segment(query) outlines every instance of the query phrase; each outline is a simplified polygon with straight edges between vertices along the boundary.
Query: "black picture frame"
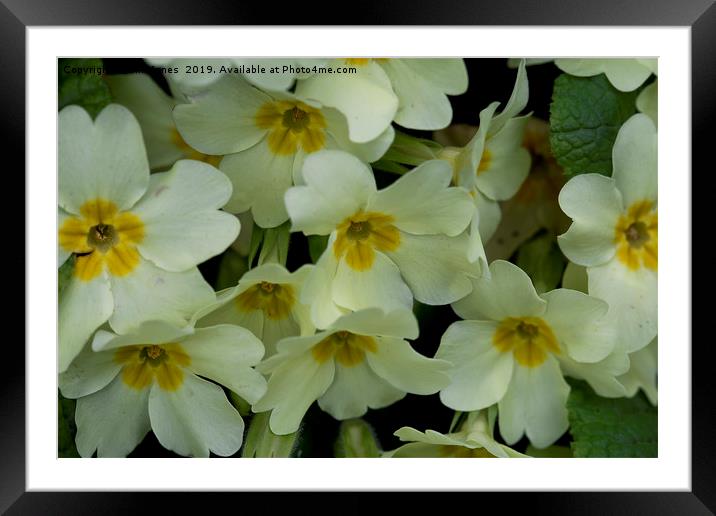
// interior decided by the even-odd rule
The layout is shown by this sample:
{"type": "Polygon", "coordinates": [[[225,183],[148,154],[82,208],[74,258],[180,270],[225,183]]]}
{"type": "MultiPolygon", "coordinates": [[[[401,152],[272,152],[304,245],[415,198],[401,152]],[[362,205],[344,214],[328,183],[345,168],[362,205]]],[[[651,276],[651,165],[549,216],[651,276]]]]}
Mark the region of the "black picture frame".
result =
{"type": "MultiPolygon", "coordinates": [[[[707,163],[714,140],[711,128],[716,112],[716,10],[712,0],[609,0],[475,1],[459,0],[425,3],[415,0],[383,2],[359,2],[349,20],[343,14],[346,5],[315,3],[304,14],[264,2],[224,2],[210,0],[199,3],[186,0],[125,0],[121,2],[77,0],[1,0],[0,5],[0,71],[2,75],[2,133],[7,155],[17,161],[4,172],[10,202],[19,204],[15,210],[24,209],[25,177],[18,171],[25,170],[25,109],[26,27],[45,25],[248,25],[319,24],[450,25],[691,26],[692,62],[692,169],[705,173],[713,168],[713,158],[707,163]]],[[[692,492],[596,493],[509,493],[511,506],[527,505],[533,512],[553,514],[713,514],[716,508],[716,442],[712,425],[716,388],[713,379],[713,343],[702,340],[692,347],[692,492]]],[[[148,507],[148,493],[25,493],[25,354],[16,337],[3,343],[0,415],[0,510],[9,514],[67,514],[128,513],[148,507]]],[[[7,250],[11,270],[25,269],[25,228],[15,222],[6,234],[13,247],[7,250]]],[[[326,510],[340,506],[362,513],[374,507],[372,494],[349,493],[339,501],[325,499],[326,510]]],[[[3,283],[9,299],[17,300],[17,292],[23,292],[23,303],[13,302],[13,306],[31,310],[25,303],[24,279],[17,274],[6,274],[3,283]]],[[[195,500],[186,493],[163,493],[159,502],[164,510],[174,507],[188,508],[195,500]]],[[[485,493],[450,494],[454,504],[472,503],[489,504],[496,495],[485,493]]],[[[241,505],[264,499],[266,495],[241,495],[241,505]]],[[[232,494],[212,495],[212,505],[218,507],[232,494]]],[[[413,493],[410,500],[421,505],[424,495],[413,493]]],[[[284,501],[286,496],[273,494],[271,504],[284,501]]],[[[313,502],[305,507],[313,512],[322,508],[313,502]]],[[[693,217],[695,229],[700,218],[693,217]]],[[[688,346],[688,341],[672,345],[688,346]]]]}

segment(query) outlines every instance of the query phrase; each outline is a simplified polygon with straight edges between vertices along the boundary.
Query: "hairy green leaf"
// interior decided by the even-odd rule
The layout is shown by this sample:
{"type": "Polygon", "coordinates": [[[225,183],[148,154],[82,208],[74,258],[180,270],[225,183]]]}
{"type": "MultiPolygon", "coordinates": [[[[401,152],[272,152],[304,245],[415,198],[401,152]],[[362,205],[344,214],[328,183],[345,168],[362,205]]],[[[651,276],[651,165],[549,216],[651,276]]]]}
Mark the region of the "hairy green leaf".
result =
{"type": "Polygon", "coordinates": [[[572,388],[567,405],[573,441],[571,447],[575,457],[581,458],[598,457],[658,457],[658,432],[657,409],[640,393],[631,398],[621,398],[613,399],[600,397],[584,382],[572,381],[572,388]]]}
{"type": "Polygon", "coordinates": [[[612,172],[612,148],[620,127],[635,111],[635,101],[637,92],[620,92],[613,87],[603,74],[591,77],[579,77],[563,74],[555,82],[550,110],[551,146],[553,154],[568,176],[586,173],[598,173],[609,176],[612,172]]]}
{"type": "Polygon", "coordinates": [[[345,458],[354,458],[356,457],[371,458],[381,457],[381,449],[374,431],[370,424],[359,418],[347,420],[342,422],[339,428],[338,437],[335,443],[334,452],[336,457],[345,458]]]}

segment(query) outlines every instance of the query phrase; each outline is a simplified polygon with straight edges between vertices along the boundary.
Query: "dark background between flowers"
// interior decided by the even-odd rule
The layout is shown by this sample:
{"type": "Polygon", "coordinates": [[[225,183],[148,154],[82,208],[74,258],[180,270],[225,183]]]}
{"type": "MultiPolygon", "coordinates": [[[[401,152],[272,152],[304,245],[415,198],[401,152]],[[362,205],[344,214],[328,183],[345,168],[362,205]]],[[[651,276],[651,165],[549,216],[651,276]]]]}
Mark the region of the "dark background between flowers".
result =
{"type": "MultiPolygon", "coordinates": [[[[384,409],[370,411],[362,418],[372,426],[382,449],[391,450],[401,445],[400,441],[392,434],[401,426],[411,426],[421,430],[431,429],[447,433],[454,413],[440,402],[438,395],[422,396],[408,394],[404,399],[384,409]]],[[[469,78],[468,90],[462,95],[449,97],[453,110],[452,124],[459,123],[477,125],[479,111],[495,100],[506,104],[514,85],[516,70],[507,67],[505,59],[465,59],[469,78]]],[[[304,418],[296,454],[305,457],[332,457],[340,423],[321,410],[314,403],[304,418]]],[[[417,303],[415,309],[420,325],[420,337],[412,343],[416,350],[427,356],[433,356],[444,332],[450,324],[459,319],[449,306],[431,307],[417,303]]],[[[526,111],[543,120],[548,120],[554,81],[562,73],[551,63],[528,68],[530,96],[526,111]]],[[[141,59],[103,59],[105,74],[147,73],[168,93],[168,86],[159,69],[148,65],[141,59]]],[[[62,399],[61,404],[61,417],[67,425],[60,430],[60,456],[78,456],[72,444],[75,431],[73,417],[74,401],[62,399]]],[[[303,264],[311,262],[307,240],[302,234],[292,234],[287,264],[288,270],[294,270],[303,264]]],[[[159,444],[151,431],[129,457],[178,457],[159,444]]],[[[199,266],[203,275],[212,285],[216,285],[221,255],[199,266]]],[[[376,177],[380,188],[396,178],[391,174],[376,170],[376,177]]],[[[567,433],[555,444],[569,446],[572,437],[567,433]]],[[[432,133],[400,129],[416,136],[430,138],[432,133]]],[[[523,452],[529,443],[524,439],[513,447],[523,452]]],[[[248,427],[250,415],[245,418],[248,427]]]]}

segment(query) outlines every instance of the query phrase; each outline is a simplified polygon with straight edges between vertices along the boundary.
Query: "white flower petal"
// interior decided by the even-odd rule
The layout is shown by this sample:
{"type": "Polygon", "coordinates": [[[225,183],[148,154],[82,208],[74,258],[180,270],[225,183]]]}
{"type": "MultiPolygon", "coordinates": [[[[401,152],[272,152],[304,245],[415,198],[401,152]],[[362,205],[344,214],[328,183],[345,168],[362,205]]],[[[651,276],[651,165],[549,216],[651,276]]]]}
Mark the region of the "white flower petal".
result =
{"type": "Polygon", "coordinates": [[[335,419],[342,420],[361,416],[365,414],[368,408],[377,409],[385,407],[405,397],[405,392],[394,387],[389,383],[378,376],[364,362],[351,367],[345,367],[336,363],[335,376],[333,382],[327,391],[317,400],[321,409],[332,415],[335,419]]]}
{"type": "Polygon", "coordinates": [[[487,243],[495,233],[500,222],[501,218],[501,211],[499,203],[486,197],[475,188],[474,203],[479,213],[479,219],[478,226],[482,242],[487,243]]]}
{"type": "Polygon", "coordinates": [[[214,381],[232,390],[250,403],[257,401],[266,391],[266,383],[262,375],[250,367],[258,364],[264,354],[264,348],[261,342],[247,329],[231,325],[220,325],[211,327],[197,329],[194,334],[182,339],[180,343],[183,349],[190,355],[191,363],[186,367],[196,374],[214,381]]]}
{"type": "Polygon", "coordinates": [[[153,174],[147,192],[133,210],[144,224],[145,234],[138,247],[142,255],[164,269],[172,271],[184,271],[224,251],[238,237],[240,226],[237,218],[219,210],[231,196],[231,184],[227,177],[210,165],[198,161],[180,160],[167,172],[153,174]]]}
{"type": "Polygon", "coordinates": [[[142,345],[153,344],[163,344],[169,342],[175,342],[192,333],[193,329],[189,326],[179,327],[160,320],[151,320],[142,323],[130,332],[120,335],[119,334],[101,329],[95,333],[90,347],[96,352],[114,350],[118,348],[140,344],[142,345]]]}
{"type": "Polygon", "coordinates": [[[327,149],[332,147],[329,143],[331,138],[336,148],[349,152],[357,157],[362,161],[369,163],[376,161],[382,157],[393,142],[395,136],[395,132],[392,126],[388,126],[383,132],[374,139],[368,141],[363,143],[356,143],[350,139],[347,122],[344,115],[337,110],[332,108],[323,108],[321,112],[324,116],[327,122],[327,131],[330,137],[327,143],[327,149]]]}
{"type": "Polygon", "coordinates": [[[333,298],[333,286],[332,281],[336,273],[338,263],[331,249],[336,235],[332,235],[328,242],[327,251],[324,251],[308,277],[301,293],[300,302],[310,307],[310,314],[311,322],[318,328],[326,328],[347,311],[336,304],[333,298]]]}
{"type": "Polygon", "coordinates": [[[105,387],[111,382],[121,369],[121,365],[115,361],[113,352],[94,352],[90,345],[86,345],[69,366],[67,370],[59,375],[59,387],[64,397],[69,398],[79,398],[96,392],[105,387]]]}
{"type": "Polygon", "coordinates": [[[400,61],[409,68],[423,80],[428,82],[433,86],[439,89],[446,94],[451,95],[460,95],[466,92],[468,85],[468,78],[466,66],[462,58],[409,58],[405,59],[390,59],[382,62],[384,66],[389,64],[394,61],[400,61]]]}
{"type": "Polygon", "coordinates": [[[463,231],[468,224],[473,210],[469,194],[462,188],[449,187],[452,176],[452,172],[448,163],[442,160],[430,160],[420,165],[400,178],[385,189],[378,191],[369,203],[368,210],[389,214],[395,217],[395,226],[403,231],[419,235],[437,233],[443,233],[453,237],[463,231]]]}
{"type": "Polygon", "coordinates": [[[110,276],[112,292],[114,299],[114,311],[109,321],[112,329],[120,333],[126,333],[143,321],[152,320],[162,320],[177,326],[184,326],[195,312],[216,300],[212,287],[203,279],[198,269],[194,268],[181,272],[170,272],[159,268],[145,260],[140,260],[139,264],[126,276],[110,276]]]}
{"type": "MultiPolygon", "coordinates": [[[[298,81],[296,87],[296,95],[305,98],[318,100],[324,105],[338,109],[346,116],[351,140],[361,143],[375,139],[389,127],[398,108],[398,99],[392,89],[389,78],[380,66],[374,62],[370,62],[363,66],[358,66],[356,74],[315,74],[303,80],[298,81]]],[[[328,66],[347,66],[345,62],[335,61],[328,66]]]]}
{"type": "Polygon", "coordinates": [[[516,116],[526,107],[529,97],[529,85],[526,70],[526,64],[522,59],[518,66],[518,71],[512,93],[505,107],[499,114],[494,117],[490,126],[490,136],[501,130],[506,123],[516,116]]]}
{"type": "Polygon", "coordinates": [[[558,237],[560,248],[570,260],[580,265],[590,266],[603,264],[614,256],[616,249],[614,242],[616,225],[623,210],[622,199],[613,179],[596,174],[584,174],[572,178],[562,189],[559,195],[559,204],[563,211],[574,220],[568,231],[558,237]]]}
{"type": "Polygon", "coordinates": [[[451,383],[440,392],[440,399],[447,406],[455,410],[472,411],[488,407],[498,402],[505,394],[511,379],[514,361],[512,353],[499,351],[493,344],[492,340],[497,327],[497,323],[490,321],[458,321],[449,326],[441,340],[436,356],[453,364],[453,368],[449,372],[451,383]]]}
{"type": "Polygon", "coordinates": [[[387,312],[377,308],[368,308],[362,310],[351,312],[341,317],[331,325],[331,330],[343,330],[358,334],[414,339],[418,337],[419,330],[417,320],[411,310],[402,308],[387,312]]]}
{"type": "Polygon", "coordinates": [[[629,269],[618,260],[615,259],[606,264],[598,267],[591,267],[587,269],[590,295],[603,299],[609,304],[609,313],[607,317],[612,317],[616,326],[616,338],[625,345],[628,352],[634,352],[646,346],[656,336],[658,316],[657,301],[658,289],[656,272],[643,268],[634,271],[629,269]]]}
{"type": "Polygon", "coordinates": [[[424,395],[433,394],[448,385],[450,380],[446,373],[451,366],[449,362],[428,358],[415,351],[407,341],[391,337],[376,337],[377,343],[377,350],[373,353],[366,353],[366,359],[372,370],[379,376],[397,388],[407,392],[424,395]]]}
{"type": "Polygon", "coordinates": [[[441,305],[448,304],[464,297],[473,289],[469,277],[479,275],[480,270],[478,265],[470,263],[467,259],[468,242],[466,233],[455,237],[449,237],[442,235],[415,235],[401,232],[401,243],[395,251],[387,252],[388,256],[397,264],[404,279],[418,301],[432,305],[441,305]]]}
{"type": "Polygon", "coordinates": [[[224,155],[242,151],[257,144],[266,135],[266,130],[258,127],[255,122],[255,115],[263,104],[272,101],[271,97],[254,87],[244,79],[235,75],[225,75],[211,86],[208,91],[196,96],[193,103],[177,105],[172,113],[178,130],[186,142],[203,153],[215,155],[224,155]]]}
{"type": "MultiPolygon", "coordinates": [[[[334,360],[329,360],[321,364],[316,361],[310,352],[306,352],[287,360],[273,371],[269,380],[267,394],[251,407],[254,412],[261,412],[273,409],[269,422],[271,430],[278,435],[285,435],[296,431],[300,424],[301,420],[312,403],[323,395],[334,380],[334,360]]],[[[292,338],[296,340],[301,338],[292,338]]]]}
{"type": "Polygon", "coordinates": [[[514,264],[503,260],[495,260],[490,265],[490,278],[476,278],[472,280],[473,286],[472,292],[466,297],[452,304],[456,313],[464,319],[500,321],[506,317],[541,316],[546,308],[546,302],[538,296],[528,275],[514,264]]]}
{"type": "Polygon", "coordinates": [[[564,374],[571,377],[584,380],[590,385],[599,396],[610,398],[616,398],[626,396],[626,391],[620,380],[629,369],[630,363],[627,353],[622,350],[616,350],[601,361],[594,363],[580,363],[565,355],[559,356],[559,361],[564,374]]]}
{"type": "Polygon", "coordinates": [[[224,208],[228,211],[234,213],[239,213],[250,209],[256,223],[262,227],[275,227],[289,219],[284,202],[284,195],[293,183],[293,168],[294,156],[277,155],[269,149],[266,138],[256,145],[244,151],[226,156],[220,164],[220,168],[231,180],[233,187],[231,198],[224,208]]]}
{"type": "Polygon", "coordinates": [[[96,449],[98,457],[125,457],[140,443],[150,429],[150,422],[147,407],[149,389],[138,390],[129,387],[121,380],[121,375],[117,375],[107,387],[93,394],[78,399],[76,407],[75,420],[77,427],[76,443],[79,454],[83,457],[91,457],[96,449]]]}
{"type": "MultiPolygon", "coordinates": [[[[348,265],[345,260],[339,260],[335,276],[332,280],[332,299],[338,306],[354,311],[374,307],[389,311],[400,308],[411,308],[413,296],[410,290],[401,277],[401,271],[389,258],[379,251],[375,251],[373,264],[370,268],[362,271],[355,270],[348,265]]],[[[333,253],[332,248],[325,251],[333,253]]]]}
{"type": "Polygon", "coordinates": [[[616,342],[613,328],[604,320],[609,308],[606,302],[578,291],[561,288],[542,294],[542,298],[547,301],[547,307],[543,317],[554,332],[561,344],[565,345],[568,353],[571,357],[580,362],[597,362],[605,358],[614,349],[616,342]]]}
{"type": "Polygon", "coordinates": [[[650,76],[656,65],[652,60],[647,60],[616,58],[610,59],[554,59],[557,67],[569,74],[583,77],[587,77],[604,73],[612,85],[620,91],[632,91],[640,86],[650,76]]]}
{"type": "Polygon", "coordinates": [[[575,221],[564,234],[558,236],[558,245],[567,258],[581,266],[594,266],[604,264],[613,258],[616,252],[614,227],[586,225],[575,221]]]}
{"type": "Polygon", "coordinates": [[[425,77],[423,74],[429,66],[424,63],[420,66],[413,66],[410,59],[391,59],[381,63],[383,69],[391,81],[393,89],[398,98],[399,104],[394,119],[398,124],[408,128],[426,130],[434,130],[441,129],[449,125],[452,115],[452,109],[448,99],[441,89],[426,78],[433,74],[428,73],[425,77]]]}
{"type": "Polygon", "coordinates": [[[562,210],[577,223],[590,227],[607,228],[613,229],[624,208],[621,195],[613,178],[609,178],[599,174],[582,174],[574,177],[566,183],[560,192],[558,200],[562,210]]]}
{"type": "Polygon", "coordinates": [[[636,202],[647,200],[653,201],[657,200],[657,133],[655,125],[648,116],[643,114],[635,114],[624,123],[620,129],[615,141],[612,154],[613,164],[613,179],[622,196],[625,208],[627,208],[636,202]]]}
{"type": "Polygon", "coordinates": [[[642,389],[649,400],[655,406],[658,400],[657,380],[658,360],[658,350],[657,337],[648,346],[636,352],[629,355],[630,366],[628,372],[618,377],[618,381],[624,386],[626,396],[631,397],[635,395],[639,389],[642,389]]]}
{"type": "Polygon", "coordinates": [[[276,344],[282,339],[288,337],[301,335],[301,331],[299,323],[292,317],[281,319],[275,319],[266,318],[264,322],[263,333],[261,340],[264,344],[266,351],[265,357],[273,355],[276,351],[276,344]]]}
{"type": "Polygon", "coordinates": [[[520,366],[516,364],[511,383],[504,397],[499,403],[499,424],[500,432],[508,444],[515,444],[525,432],[531,443],[538,448],[544,448],[554,443],[567,429],[569,425],[567,414],[566,403],[570,388],[563,378],[559,365],[555,358],[550,356],[542,365],[533,368],[520,366]]]}
{"type": "Polygon", "coordinates": [[[295,186],[285,193],[286,207],[292,221],[292,231],[302,231],[306,234],[328,234],[341,222],[364,207],[377,190],[371,169],[354,156],[342,151],[325,150],[313,153],[305,158],[302,173],[307,186],[295,186]]]}
{"type": "Polygon", "coordinates": [[[58,133],[59,185],[58,196],[60,206],[69,212],[79,215],[81,206],[86,202],[100,198],[113,202],[121,210],[129,208],[145,193],[149,180],[149,166],[139,124],[129,110],[117,104],[111,104],[101,111],[93,123],[88,113],[78,106],[69,106],[60,111],[58,133]]]}
{"type": "Polygon", "coordinates": [[[489,156],[486,170],[479,172],[475,181],[477,188],[489,198],[495,200],[507,200],[515,195],[528,175],[531,163],[530,153],[522,145],[524,129],[529,117],[521,117],[508,120],[499,132],[485,141],[485,151],[489,156]]]}
{"type": "Polygon", "coordinates": [[[220,456],[230,456],[237,452],[241,445],[243,437],[244,423],[240,415],[226,397],[221,387],[185,371],[182,384],[176,391],[165,391],[156,384],[152,387],[149,397],[149,412],[152,428],[162,446],[180,455],[198,457],[209,457],[210,451],[220,456]]]}
{"type": "Polygon", "coordinates": [[[59,372],[65,371],[73,360],[80,352],[96,329],[110,318],[116,306],[106,274],[103,273],[91,281],[87,282],[73,276],[60,295],[58,313],[59,355],[59,372]]]}
{"type": "Polygon", "coordinates": [[[612,85],[620,91],[632,91],[636,89],[644,83],[652,73],[651,66],[646,66],[635,59],[609,59],[604,68],[604,72],[612,85]]]}
{"type": "Polygon", "coordinates": [[[128,108],[137,119],[141,127],[147,151],[150,167],[154,169],[172,166],[175,161],[184,157],[184,153],[175,140],[176,131],[172,114],[175,101],[165,93],[161,89],[150,76],[142,73],[108,75],[103,78],[109,84],[114,101],[128,108]]]}

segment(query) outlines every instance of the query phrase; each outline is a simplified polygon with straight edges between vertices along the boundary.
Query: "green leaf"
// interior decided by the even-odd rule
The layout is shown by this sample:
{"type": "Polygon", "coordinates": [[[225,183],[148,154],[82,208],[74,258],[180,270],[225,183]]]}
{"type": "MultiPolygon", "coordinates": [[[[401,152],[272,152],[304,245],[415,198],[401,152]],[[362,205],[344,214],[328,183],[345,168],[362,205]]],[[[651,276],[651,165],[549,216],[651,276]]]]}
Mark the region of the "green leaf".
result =
{"type": "Polygon", "coordinates": [[[264,235],[258,259],[258,265],[269,262],[279,263],[285,266],[287,260],[290,237],[290,221],[286,221],[281,225],[274,228],[267,228],[263,230],[264,235]]]}
{"type": "Polygon", "coordinates": [[[60,110],[68,105],[78,105],[86,109],[93,119],[101,110],[112,101],[110,89],[107,83],[103,80],[102,75],[103,64],[101,59],[58,59],[58,101],[60,110]]]}
{"type": "Polygon", "coordinates": [[[598,173],[609,176],[612,172],[612,148],[619,128],[635,111],[635,101],[637,92],[620,92],[613,87],[603,74],[591,77],[577,77],[562,73],[555,81],[550,111],[551,145],[553,154],[568,176],[586,173],[598,173]]]}
{"type": "Polygon", "coordinates": [[[259,413],[254,415],[251,420],[246,437],[242,453],[242,457],[249,458],[283,458],[294,457],[301,432],[301,428],[296,432],[286,435],[276,435],[270,429],[269,425],[270,411],[259,413]]]}
{"type": "Polygon", "coordinates": [[[378,440],[372,427],[365,421],[359,418],[347,420],[342,422],[339,428],[338,438],[335,443],[334,450],[335,457],[344,458],[354,458],[358,457],[367,458],[373,458],[380,457],[382,453],[378,440]]]}
{"type": "Polygon", "coordinates": [[[242,417],[250,417],[252,414],[251,408],[251,404],[243,398],[234,392],[228,389],[229,399],[234,408],[239,412],[242,417]]]}
{"type": "Polygon", "coordinates": [[[381,159],[407,165],[417,166],[425,161],[437,158],[438,153],[443,146],[433,141],[408,135],[399,131],[395,131],[395,137],[390,147],[381,159]]]}
{"type": "Polygon", "coordinates": [[[309,235],[308,238],[309,253],[313,263],[316,263],[326,248],[329,236],[317,235],[309,235]]]}
{"type": "Polygon", "coordinates": [[[239,280],[248,269],[247,259],[230,247],[227,250],[222,257],[219,265],[215,287],[217,291],[236,286],[239,280]]]}
{"type": "Polygon", "coordinates": [[[74,416],[75,412],[76,400],[64,398],[58,391],[58,456],[61,458],[78,458],[79,456],[75,443],[76,427],[74,416]]]}
{"type": "Polygon", "coordinates": [[[374,170],[381,170],[383,171],[401,175],[404,174],[410,170],[410,168],[395,162],[381,159],[371,164],[371,165],[374,170]]]}
{"type": "Polygon", "coordinates": [[[566,261],[559,248],[555,237],[548,232],[532,239],[521,246],[518,251],[516,264],[530,276],[538,293],[543,293],[554,289],[559,283],[566,265],[566,261]]]}
{"type": "Polygon", "coordinates": [[[574,456],[578,458],[601,457],[658,457],[658,432],[657,409],[640,393],[631,398],[603,398],[595,394],[584,381],[571,381],[572,388],[567,404],[573,441],[571,445],[574,456]]]}
{"type": "Polygon", "coordinates": [[[265,234],[265,230],[258,225],[254,224],[252,229],[250,247],[249,246],[248,265],[250,270],[253,266],[254,260],[259,249],[264,239],[265,234]]]}

